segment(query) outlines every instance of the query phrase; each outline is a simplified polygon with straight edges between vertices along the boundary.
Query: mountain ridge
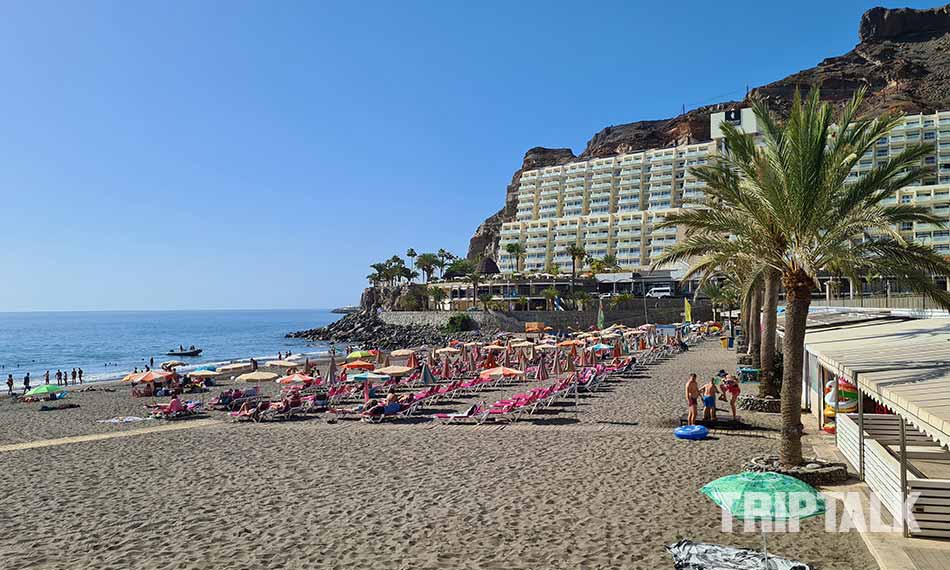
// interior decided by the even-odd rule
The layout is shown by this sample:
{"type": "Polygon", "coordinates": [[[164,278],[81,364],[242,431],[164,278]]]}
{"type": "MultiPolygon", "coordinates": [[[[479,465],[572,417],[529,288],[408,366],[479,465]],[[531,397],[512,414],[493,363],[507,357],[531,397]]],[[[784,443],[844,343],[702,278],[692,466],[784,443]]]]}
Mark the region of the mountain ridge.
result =
{"type": "Polygon", "coordinates": [[[504,206],[480,225],[470,241],[468,255],[470,259],[482,256],[497,258],[501,224],[514,219],[521,173],[528,170],[561,164],[574,160],[605,157],[651,148],[659,148],[710,140],[709,115],[714,112],[745,105],[755,96],[762,99],[783,115],[789,109],[795,89],[804,93],[819,85],[823,100],[842,105],[861,86],[868,88],[863,112],[877,114],[886,112],[927,113],[950,109],[950,4],[938,7],[924,10],[907,8],[888,9],[877,7],[863,13],[859,26],[859,43],[850,51],[842,55],[824,59],[815,66],[774,82],[751,89],[744,100],[723,102],[698,108],[668,119],[638,121],[606,127],[592,136],[581,154],[575,155],[571,149],[536,147],[529,150],[507,186],[504,206]]]}

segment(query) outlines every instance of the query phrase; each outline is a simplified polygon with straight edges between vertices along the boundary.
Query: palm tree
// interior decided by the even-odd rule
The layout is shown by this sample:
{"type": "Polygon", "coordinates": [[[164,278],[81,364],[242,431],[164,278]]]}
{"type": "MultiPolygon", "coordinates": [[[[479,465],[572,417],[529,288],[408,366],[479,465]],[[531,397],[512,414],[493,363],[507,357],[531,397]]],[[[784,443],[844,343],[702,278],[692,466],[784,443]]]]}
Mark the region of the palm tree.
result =
{"type": "Polygon", "coordinates": [[[439,259],[436,254],[430,253],[422,253],[417,256],[415,260],[415,265],[424,275],[426,284],[429,282],[435,269],[439,264],[439,259]]]}
{"type": "Polygon", "coordinates": [[[442,278],[444,273],[445,268],[451,260],[455,260],[455,256],[451,253],[444,249],[440,248],[436,254],[440,261],[438,265],[440,272],[440,278],[442,278]]]}
{"type": "Polygon", "coordinates": [[[572,298],[574,292],[576,275],[577,263],[578,260],[583,260],[586,256],[586,252],[583,247],[577,244],[569,244],[565,250],[565,251],[571,258],[571,275],[570,290],[572,298]]]}
{"type": "Polygon", "coordinates": [[[433,301],[437,310],[441,310],[442,303],[446,296],[446,291],[440,287],[433,286],[429,286],[426,290],[427,294],[433,301]]]}
{"type": "Polygon", "coordinates": [[[483,293],[478,296],[478,300],[482,302],[483,310],[488,311],[489,304],[492,300],[492,295],[489,293],[483,293]]]}
{"type": "Polygon", "coordinates": [[[473,270],[466,274],[466,280],[472,284],[472,301],[473,307],[476,307],[477,290],[481,279],[481,274],[477,270],[473,270]]]}
{"type": "Polygon", "coordinates": [[[523,261],[526,254],[526,250],[523,244],[519,243],[509,243],[505,245],[505,251],[510,255],[515,258],[516,264],[516,271],[520,273],[522,270],[523,261]]]}
{"type": "Polygon", "coordinates": [[[546,302],[546,306],[547,310],[553,310],[554,302],[559,295],[559,291],[553,286],[549,286],[541,291],[541,295],[545,298],[546,302]]]}
{"type": "Polygon", "coordinates": [[[783,349],[781,462],[788,466],[802,463],[801,432],[801,393],[806,319],[818,273],[831,266],[846,268],[851,277],[874,271],[896,276],[943,307],[950,307],[950,294],[936,286],[931,276],[950,274],[950,263],[928,246],[906,241],[895,228],[906,222],[942,224],[941,220],[924,207],[884,202],[900,188],[912,184],[924,174],[922,159],[933,152],[932,146],[913,146],[855,178],[849,175],[864,155],[874,152],[876,142],[904,120],[893,114],[868,120],[856,118],[865,92],[860,89],[835,118],[829,105],[820,101],[818,89],[813,89],[805,100],[796,92],[788,120],[782,125],[760,100],[752,105],[765,142],[762,146],[730,124],[721,125],[729,153],[706,166],[694,168],[692,173],[705,183],[709,208],[687,209],[668,215],[664,224],[685,226],[688,236],[658,260],[657,265],[699,257],[704,259],[748,256],[779,274],[787,296],[783,349]]]}

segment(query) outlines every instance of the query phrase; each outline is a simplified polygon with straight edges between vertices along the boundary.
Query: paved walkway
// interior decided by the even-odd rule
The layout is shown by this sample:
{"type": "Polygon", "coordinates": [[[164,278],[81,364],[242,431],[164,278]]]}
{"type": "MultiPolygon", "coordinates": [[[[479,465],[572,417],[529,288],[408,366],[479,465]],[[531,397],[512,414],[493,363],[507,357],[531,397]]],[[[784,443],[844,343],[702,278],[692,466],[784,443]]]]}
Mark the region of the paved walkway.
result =
{"type": "MultiPolygon", "coordinates": [[[[921,538],[906,538],[900,533],[886,533],[860,532],[862,539],[882,570],[950,570],[950,541],[921,538]]],[[[835,446],[833,437],[825,435],[811,435],[806,437],[806,443],[813,446],[817,457],[827,460],[846,462],[844,457],[835,446]]],[[[870,512],[870,489],[862,481],[854,484],[829,487],[828,492],[855,492],[860,494],[864,513],[870,512]]],[[[889,514],[884,510],[885,522],[890,522],[889,514]]]]}
{"type": "Polygon", "coordinates": [[[110,433],[101,433],[25,442],[0,446],[0,453],[14,451],[48,447],[77,443],[105,440],[116,438],[130,437],[152,433],[175,431],[209,426],[221,424],[221,420],[209,419],[198,419],[187,421],[110,433]]]}

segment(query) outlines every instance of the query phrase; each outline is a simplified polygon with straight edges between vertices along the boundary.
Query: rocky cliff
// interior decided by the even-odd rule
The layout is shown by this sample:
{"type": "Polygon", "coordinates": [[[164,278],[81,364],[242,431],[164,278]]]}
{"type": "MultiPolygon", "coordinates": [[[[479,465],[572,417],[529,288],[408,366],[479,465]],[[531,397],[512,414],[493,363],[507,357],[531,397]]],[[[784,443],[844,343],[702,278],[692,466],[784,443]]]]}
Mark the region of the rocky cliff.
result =
{"type": "MultiPolygon", "coordinates": [[[[749,95],[765,98],[773,109],[781,111],[788,109],[796,87],[806,93],[811,87],[821,86],[823,99],[838,103],[848,100],[859,86],[868,86],[867,111],[876,113],[889,110],[911,113],[950,109],[950,5],[927,10],[874,8],[863,14],[859,28],[859,44],[846,54],[824,60],[816,66],[775,82],[751,90],[749,95]]],[[[746,104],[748,100],[727,102],[696,109],[670,119],[637,122],[607,127],[593,136],[579,158],[592,158],[608,156],[645,149],[709,140],[709,115],[713,112],[746,104]]],[[[472,258],[481,255],[497,258],[500,226],[514,218],[521,171],[565,163],[577,158],[570,149],[549,149],[538,147],[528,151],[521,166],[506,189],[505,206],[482,223],[470,241],[468,256],[472,258]]]]}

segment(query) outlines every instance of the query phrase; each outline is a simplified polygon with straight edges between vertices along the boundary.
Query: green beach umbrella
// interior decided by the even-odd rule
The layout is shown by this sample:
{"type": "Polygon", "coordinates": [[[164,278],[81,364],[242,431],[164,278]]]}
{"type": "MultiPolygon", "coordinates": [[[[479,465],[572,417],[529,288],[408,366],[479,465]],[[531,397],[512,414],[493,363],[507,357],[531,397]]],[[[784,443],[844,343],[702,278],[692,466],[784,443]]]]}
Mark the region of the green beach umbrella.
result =
{"type": "Polygon", "coordinates": [[[53,394],[63,391],[65,388],[61,386],[52,385],[48,384],[43,384],[32,389],[26,393],[26,396],[35,396],[53,394]]]}
{"type": "MultiPolygon", "coordinates": [[[[800,480],[789,476],[770,472],[745,472],[719,478],[702,487],[700,491],[735,518],[744,520],[773,522],[806,519],[822,515],[826,510],[825,500],[815,488],[800,480]]],[[[764,527],[762,532],[763,540],[764,568],[768,568],[767,538],[764,527]]]]}

